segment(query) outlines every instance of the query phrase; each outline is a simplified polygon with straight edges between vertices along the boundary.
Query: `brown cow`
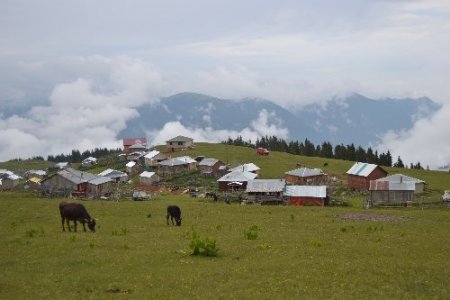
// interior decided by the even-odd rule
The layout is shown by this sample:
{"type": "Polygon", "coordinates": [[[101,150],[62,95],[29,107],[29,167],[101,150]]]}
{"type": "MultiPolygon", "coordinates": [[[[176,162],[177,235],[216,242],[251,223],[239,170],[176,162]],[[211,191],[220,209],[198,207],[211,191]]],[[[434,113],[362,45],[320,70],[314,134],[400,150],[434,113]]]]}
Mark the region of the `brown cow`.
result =
{"type": "Polygon", "coordinates": [[[82,223],[84,231],[86,231],[85,224],[86,223],[88,224],[88,228],[93,232],[95,232],[96,220],[90,217],[90,216],[86,209],[83,205],[79,203],[69,202],[64,201],[59,204],[59,208],[62,222],[63,231],[65,231],[64,223],[66,220],[69,231],[71,231],[70,224],[69,226],[69,221],[74,221],[75,229],[75,233],[77,230],[77,221],[82,223]]]}

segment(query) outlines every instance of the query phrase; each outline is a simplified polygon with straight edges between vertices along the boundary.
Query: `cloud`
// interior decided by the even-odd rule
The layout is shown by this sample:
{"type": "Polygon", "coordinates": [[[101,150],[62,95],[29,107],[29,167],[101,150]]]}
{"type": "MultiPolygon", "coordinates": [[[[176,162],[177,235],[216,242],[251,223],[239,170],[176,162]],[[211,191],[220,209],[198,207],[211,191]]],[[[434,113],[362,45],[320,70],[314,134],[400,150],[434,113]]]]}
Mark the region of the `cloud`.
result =
{"type": "Polygon", "coordinates": [[[229,138],[236,138],[240,136],[246,141],[250,140],[254,142],[259,138],[263,136],[276,136],[283,139],[287,139],[289,133],[288,129],[284,128],[274,113],[270,113],[265,110],[261,110],[257,119],[250,122],[248,127],[240,131],[224,130],[215,130],[211,127],[201,128],[193,128],[182,125],[179,121],[169,122],[164,125],[162,129],[150,131],[147,133],[154,145],[165,144],[166,141],[178,135],[188,136],[194,139],[195,141],[216,143],[227,140],[229,138]]]}
{"type": "Polygon", "coordinates": [[[448,137],[448,128],[450,128],[450,103],[440,109],[431,119],[421,119],[417,121],[412,129],[408,131],[392,132],[386,133],[382,138],[382,142],[377,148],[384,151],[390,149],[394,162],[399,155],[405,163],[415,163],[420,162],[423,167],[428,166],[434,169],[450,164],[450,140],[448,137]]]}

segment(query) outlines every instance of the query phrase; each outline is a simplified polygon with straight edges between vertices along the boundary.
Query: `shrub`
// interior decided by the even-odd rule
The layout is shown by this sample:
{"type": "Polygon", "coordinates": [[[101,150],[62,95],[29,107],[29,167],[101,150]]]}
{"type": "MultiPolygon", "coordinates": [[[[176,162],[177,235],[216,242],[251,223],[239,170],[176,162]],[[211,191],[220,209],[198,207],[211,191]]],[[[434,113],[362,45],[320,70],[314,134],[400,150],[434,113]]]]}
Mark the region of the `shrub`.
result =
{"type": "Polygon", "coordinates": [[[258,233],[259,229],[257,225],[254,225],[250,226],[249,230],[245,230],[244,232],[244,236],[249,240],[254,240],[258,238],[258,233]]]}
{"type": "Polygon", "coordinates": [[[191,240],[190,247],[192,250],[192,255],[203,256],[208,256],[213,257],[217,256],[218,250],[216,246],[216,239],[207,237],[203,238],[197,233],[194,231],[192,234],[192,238],[191,240]]]}

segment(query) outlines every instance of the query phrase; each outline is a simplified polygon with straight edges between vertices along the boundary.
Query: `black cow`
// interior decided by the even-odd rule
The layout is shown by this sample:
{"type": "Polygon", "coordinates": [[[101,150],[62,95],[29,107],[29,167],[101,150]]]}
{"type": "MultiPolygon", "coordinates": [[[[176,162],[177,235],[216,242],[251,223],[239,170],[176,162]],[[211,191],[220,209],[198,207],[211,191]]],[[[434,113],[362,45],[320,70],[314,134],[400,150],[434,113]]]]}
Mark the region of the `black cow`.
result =
{"type": "Polygon", "coordinates": [[[74,221],[75,227],[75,233],[77,230],[77,221],[82,223],[84,231],[86,231],[85,224],[86,223],[88,224],[88,228],[93,232],[95,232],[96,220],[90,217],[90,216],[86,209],[82,204],[78,203],[68,202],[64,201],[59,204],[59,208],[62,222],[63,231],[65,231],[64,223],[66,220],[69,231],[71,231],[70,224],[69,226],[69,221],[74,221]]]}
{"type": "Polygon", "coordinates": [[[167,207],[167,215],[166,217],[167,221],[167,225],[169,225],[169,217],[170,217],[172,224],[173,226],[174,224],[174,218],[177,226],[181,226],[181,219],[182,221],[181,214],[181,210],[178,206],[172,205],[171,205],[167,207]]]}

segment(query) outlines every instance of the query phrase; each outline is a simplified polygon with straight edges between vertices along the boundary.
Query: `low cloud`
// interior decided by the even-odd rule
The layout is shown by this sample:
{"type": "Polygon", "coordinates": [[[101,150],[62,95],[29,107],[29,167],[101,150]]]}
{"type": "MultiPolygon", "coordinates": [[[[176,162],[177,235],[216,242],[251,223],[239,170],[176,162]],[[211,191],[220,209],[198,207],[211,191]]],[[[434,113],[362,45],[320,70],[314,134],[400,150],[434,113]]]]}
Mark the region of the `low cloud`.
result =
{"type": "Polygon", "coordinates": [[[423,167],[429,166],[434,169],[450,164],[450,140],[448,137],[448,128],[450,128],[450,104],[445,105],[429,119],[421,119],[416,122],[411,130],[396,132],[388,132],[382,138],[382,142],[377,148],[384,151],[388,149],[392,152],[394,163],[399,155],[402,159],[406,164],[420,162],[423,167]]]}

